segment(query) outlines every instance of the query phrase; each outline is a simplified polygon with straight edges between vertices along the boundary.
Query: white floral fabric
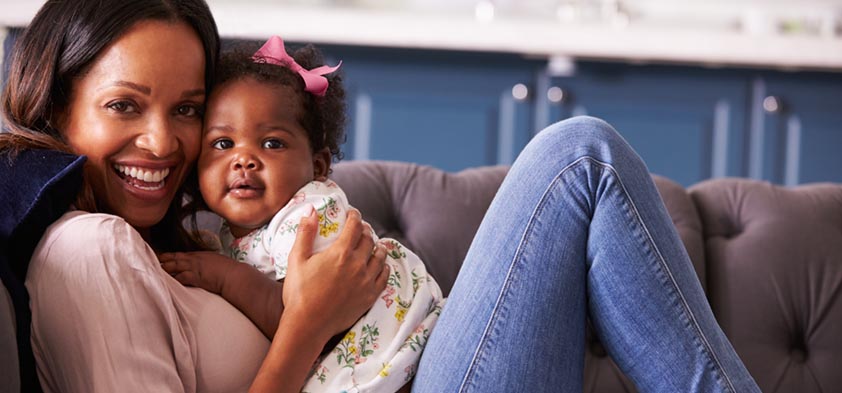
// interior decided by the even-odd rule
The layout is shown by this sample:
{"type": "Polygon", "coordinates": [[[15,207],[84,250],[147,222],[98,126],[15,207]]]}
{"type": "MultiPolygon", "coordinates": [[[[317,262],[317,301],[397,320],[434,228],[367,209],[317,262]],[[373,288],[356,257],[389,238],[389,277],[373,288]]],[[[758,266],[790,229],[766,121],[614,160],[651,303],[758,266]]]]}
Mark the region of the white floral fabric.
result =
{"type": "MultiPolygon", "coordinates": [[[[421,259],[394,239],[379,239],[373,234],[377,242],[387,250],[387,262],[391,268],[387,287],[372,307],[346,334],[336,347],[317,361],[302,392],[394,392],[413,378],[423,349],[445,302],[438,284],[428,273],[421,259]]],[[[310,182],[299,191],[286,206],[279,211],[268,224],[241,238],[234,237],[224,223],[220,235],[224,253],[237,261],[249,264],[278,281],[285,277],[289,253],[294,243],[296,231],[301,218],[308,214],[311,204],[319,215],[319,232],[314,243],[314,252],[322,251],[337,239],[349,208],[346,196],[336,183],[330,180],[323,182],[310,182]]]]}

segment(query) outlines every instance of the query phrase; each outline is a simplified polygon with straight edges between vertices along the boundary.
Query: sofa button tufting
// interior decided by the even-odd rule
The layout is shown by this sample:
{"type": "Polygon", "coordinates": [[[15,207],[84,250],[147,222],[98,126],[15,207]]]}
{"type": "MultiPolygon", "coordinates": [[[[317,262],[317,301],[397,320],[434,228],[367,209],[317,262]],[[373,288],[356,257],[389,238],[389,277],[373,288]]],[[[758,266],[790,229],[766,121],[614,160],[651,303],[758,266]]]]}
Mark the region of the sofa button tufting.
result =
{"type": "Polygon", "coordinates": [[[729,228],[729,230],[722,236],[726,239],[733,239],[737,237],[742,234],[743,231],[741,227],[734,226],[734,227],[729,228]]]}
{"type": "Polygon", "coordinates": [[[796,347],[791,350],[790,355],[793,361],[797,363],[802,363],[806,362],[807,355],[806,351],[802,348],[800,348],[796,347]]]}

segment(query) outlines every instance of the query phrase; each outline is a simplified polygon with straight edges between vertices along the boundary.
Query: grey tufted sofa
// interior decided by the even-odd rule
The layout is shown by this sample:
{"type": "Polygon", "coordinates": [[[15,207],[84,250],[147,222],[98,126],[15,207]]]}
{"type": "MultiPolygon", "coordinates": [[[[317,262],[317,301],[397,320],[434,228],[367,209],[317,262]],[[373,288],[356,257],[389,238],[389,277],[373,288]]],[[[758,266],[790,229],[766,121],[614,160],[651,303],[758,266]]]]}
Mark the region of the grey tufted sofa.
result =
{"type": "MultiPolygon", "coordinates": [[[[819,184],[787,189],[756,181],[731,179],[707,181],[693,186],[688,190],[665,178],[654,176],[655,181],[692,260],[719,322],[764,392],[842,392],[842,184],[819,184]]],[[[336,164],[332,177],[346,190],[352,204],[358,207],[379,234],[400,239],[421,256],[444,290],[448,292],[484,213],[508,168],[503,167],[482,167],[451,174],[427,167],[404,163],[368,161],[336,164]]],[[[589,334],[584,378],[586,392],[617,392],[634,391],[633,385],[617,368],[595,338],[589,334]]],[[[0,391],[16,391],[18,386],[12,312],[5,287],[0,289],[0,391]]]]}
{"type": "MultiPolygon", "coordinates": [[[[842,184],[818,184],[787,188],[745,179],[722,179],[702,182],[687,189],[663,177],[652,176],[683,240],[718,320],[763,392],[842,392],[842,184]]],[[[507,171],[507,167],[482,167],[451,174],[427,167],[404,163],[368,161],[342,163],[335,166],[332,177],[345,189],[352,204],[358,207],[379,234],[400,239],[423,259],[445,292],[449,291],[484,212],[507,171]]],[[[633,392],[635,388],[610,359],[595,337],[589,334],[584,378],[586,392],[633,392]]]]}

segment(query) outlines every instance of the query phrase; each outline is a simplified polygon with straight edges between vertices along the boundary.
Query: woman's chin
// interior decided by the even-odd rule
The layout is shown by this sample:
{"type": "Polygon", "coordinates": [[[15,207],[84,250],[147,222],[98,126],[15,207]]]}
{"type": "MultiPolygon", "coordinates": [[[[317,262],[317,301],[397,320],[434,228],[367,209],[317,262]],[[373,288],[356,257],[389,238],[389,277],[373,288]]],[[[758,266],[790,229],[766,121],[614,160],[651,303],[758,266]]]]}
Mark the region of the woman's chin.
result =
{"type": "Polygon", "coordinates": [[[139,230],[145,230],[150,228],[160,222],[164,217],[166,213],[166,209],[155,209],[155,211],[127,211],[116,213],[117,214],[133,227],[139,230]]]}
{"type": "Polygon", "coordinates": [[[132,226],[138,230],[149,229],[163,219],[171,204],[176,193],[181,177],[174,173],[156,183],[144,182],[121,175],[111,170],[108,174],[109,181],[104,184],[107,189],[106,198],[109,202],[110,213],[121,217],[132,226]]]}

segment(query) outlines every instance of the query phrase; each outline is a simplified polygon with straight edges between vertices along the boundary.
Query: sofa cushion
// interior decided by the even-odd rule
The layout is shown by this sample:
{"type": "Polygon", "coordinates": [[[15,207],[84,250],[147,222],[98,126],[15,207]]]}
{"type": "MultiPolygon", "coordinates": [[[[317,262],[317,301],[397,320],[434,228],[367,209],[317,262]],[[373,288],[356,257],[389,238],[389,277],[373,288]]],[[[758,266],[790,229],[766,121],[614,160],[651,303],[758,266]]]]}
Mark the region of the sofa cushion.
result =
{"type": "Polygon", "coordinates": [[[350,161],[336,165],[331,176],[346,192],[350,204],[358,208],[379,236],[395,238],[419,255],[446,295],[450,290],[476,231],[507,170],[504,166],[474,168],[455,173],[448,173],[432,167],[400,162],[376,161],[350,161]]]}
{"type": "Polygon", "coordinates": [[[706,250],[709,300],[718,321],[763,391],[818,392],[838,391],[842,385],[842,374],[838,371],[842,360],[842,258],[842,184],[817,184],[786,188],[763,182],[740,179],[725,179],[704,182],[689,188],[703,222],[706,250]]]}

